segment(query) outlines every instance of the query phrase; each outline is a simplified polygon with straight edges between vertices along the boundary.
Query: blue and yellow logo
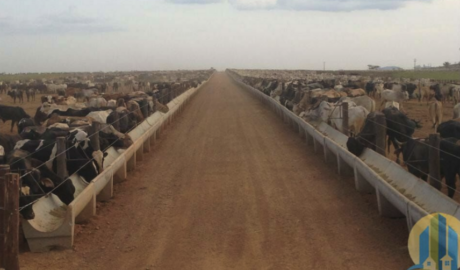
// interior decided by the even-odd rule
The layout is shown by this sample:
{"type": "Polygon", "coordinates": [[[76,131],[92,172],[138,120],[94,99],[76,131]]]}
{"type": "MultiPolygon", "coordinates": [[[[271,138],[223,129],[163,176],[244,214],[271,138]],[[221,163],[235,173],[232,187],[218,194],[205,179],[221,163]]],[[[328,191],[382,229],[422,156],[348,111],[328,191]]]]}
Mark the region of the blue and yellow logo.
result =
{"type": "Polygon", "coordinates": [[[407,270],[419,269],[430,270],[457,270],[459,266],[459,243],[460,221],[454,217],[446,214],[438,213],[427,216],[418,221],[411,231],[408,244],[410,256],[415,264],[407,270]]]}

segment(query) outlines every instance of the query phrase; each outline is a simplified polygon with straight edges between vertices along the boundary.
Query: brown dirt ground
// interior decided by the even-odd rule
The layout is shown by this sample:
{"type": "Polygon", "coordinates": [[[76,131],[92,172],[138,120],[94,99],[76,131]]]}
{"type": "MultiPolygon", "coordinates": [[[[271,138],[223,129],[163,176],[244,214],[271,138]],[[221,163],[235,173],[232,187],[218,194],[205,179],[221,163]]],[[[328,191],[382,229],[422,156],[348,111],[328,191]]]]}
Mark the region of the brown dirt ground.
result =
{"type": "Polygon", "coordinates": [[[338,177],[330,166],[325,164],[322,157],[317,155],[271,111],[258,100],[231,82],[224,73],[218,73],[201,89],[172,125],[162,135],[152,153],[146,155],[137,170],[124,182],[115,186],[115,196],[111,201],[98,205],[98,215],[85,224],[78,226],[74,249],[38,254],[23,252],[20,256],[21,269],[240,269],[405,269],[412,265],[406,247],[408,235],[405,220],[379,217],[375,196],[360,194],[355,190],[351,179],[338,177]]]}

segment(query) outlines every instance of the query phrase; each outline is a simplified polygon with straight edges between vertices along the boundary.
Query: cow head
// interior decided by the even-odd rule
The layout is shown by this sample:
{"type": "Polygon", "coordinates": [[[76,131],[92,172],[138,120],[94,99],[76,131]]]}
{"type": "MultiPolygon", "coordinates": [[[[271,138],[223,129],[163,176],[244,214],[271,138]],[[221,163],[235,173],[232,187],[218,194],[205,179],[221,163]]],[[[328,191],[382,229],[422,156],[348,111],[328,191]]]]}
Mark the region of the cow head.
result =
{"type": "Polygon", "coordinates": [[[19,135],[26,127],[31,127],[35,126],[33,119],[29,118],[22,118],[18,123],[18,131],[19,135]]]}
{"type": "Polygon", "coordinates": [[[35,219],[35,214],[33,210],[33,204],[32,204],[37,197],[33,197],[36,195],[43,194],[36,179],[40,179],[40,174],[38,170],[34,169],[30,170],[26,169],[18,171],[21,176],[19,204],[20,207],[24,207],[20,212],[23,218],[27,220],[35,219]]]}
{"type": "Polygon", "coordinates": [[[60,177],[46,166],[42,166],[43,163],[41,161],[34,159],[30,159],[30,162],[33,167],[39,167],[41,176],[40,183],[42,188],[45,192],[49,192],[53,191],[53,192],[61,201],[67,205],[71,203],[74,199],[75,187],[72,182],[67,179],[64,179],[60,177]],[[53,188],[58,187],[55,189],[53,188]]]}
{"type": "Polygon", "coordinates": [[[43,105],[37,108],[34,118],[35,123],[37,123],[37,125],[41,125],[47,118],[48,116],[48,112],[46,111],[44,111],[44,106],[50,107],[50,104],[46,102],[43,105]]]}
{"type": "Polygon", "coordinates": [[[33,219],[35,216],[32,206],[32,204],[40,195],[44,195],[44,188],[50,185],[49,180],[41,176],[41,172],[33,166],[29,158],[27,158],[28,152],[21,150],[16,150],[8,157],[8,163],[10,164],[10,168],[12,172],[16,172],[21,175],[21,178],[19,194],[19,206],[24,208],[20,212],[24,219],[29,220],[33,219]]]}
{"type": "Polygon", "coordinates": [[[364,150],[365,148],[365,146],[359,142],[357,138],[355,137],[349,137],[346,144],[348,151],[350,152],[356,156],[360,156],[364,150]]]}

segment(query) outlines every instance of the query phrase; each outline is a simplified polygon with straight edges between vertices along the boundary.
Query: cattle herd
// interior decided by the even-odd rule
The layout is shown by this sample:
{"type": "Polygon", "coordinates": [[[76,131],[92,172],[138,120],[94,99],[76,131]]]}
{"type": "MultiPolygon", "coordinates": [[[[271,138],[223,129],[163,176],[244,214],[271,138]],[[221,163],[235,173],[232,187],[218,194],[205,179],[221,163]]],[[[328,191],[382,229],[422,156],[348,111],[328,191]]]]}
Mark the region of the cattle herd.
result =
{"type": "MultiPolygon", "coordinates": [[[[150,115],[156,112],[165,113],[169,110],[167,104],[186,90],[197,86],[208,78],[215,70],[204,70],[202,71],[178,71],[124,74],[117,77],[104,75],[104,81],[94,83],[86,77],[67,77],[52,81],[36,80],[24,82],[0,82],[1,93],[6,94],[15,102],[24,102],[23,94],[27,94],[27,101],[34,101],[36,92],[40,94],[41,103],[32,117],[21,107],[0,105],[0,118],[3,122],[11,120],[10,134],[0,133],[0,163],[9,165],[12,172],[16,172],[21,175],[20,194],[20,213],[26,220],[35,218],[32,206],[39,198],[52,192],[65,204],[71,203],[74,198],[75,188],[70,180],[64,179],[57,174],[57,137],[65,137],[67,175],[76,174],[85,181],[89,183],[101,172],[106,148],[124,149],[130,147],[133,143],[128,133],[150,115]],[[91,128],[95,122],[99,123],[99,149],[95,149],[91,142],[91,128]],[[16,125],[18,133],[13,135],[13,129],[16,125]]],[[[91,77],[91,79],[100,81],[102,75],[91,77]]]]}
{"type": "MultiPolygon", "coordinates": [[[[433,133],[438,132],[441,138],[439,150],[440,156],[440,170],[441,178],[445,178],[448,196],[453,197],[456,191],[457,174],[460,176],[460,102],[460,84],[438,82],[427,79],[412,80],[352,75],[343,75],[305,71],[259,70],[228,70],[242,78],[243,82],[270,96],[304,120],[315,125],[318,121],[327,123],[336,129],[348,135],[347,147],[349,151],[357,156],[361,155],[365,148],[370,148],[376,150],[374,126],[378,124],[376,120],[377,114],[383,114],[386,122],[387,150],[389,154],[392,145],[398,164],[400,153],[409,172],[426,181],[429,174],[429,149],[428,138],[412,138],[416,128],[421,128],[421,121],[409,118],[410,113],[404,109],[404,103],[411,99],[422,104],[426,104],[426,114],[431,117],[433,133]],[[453,113],[453,119],[442,123],[443,106],[450,102],[454,104],[453,113]],[[348,103],[348,125],[343,125],[342,110],[342,103],[348,103]]],[[[442,179],[435,179],[431,182],[434,187],[440,188],[442,179]]]]}

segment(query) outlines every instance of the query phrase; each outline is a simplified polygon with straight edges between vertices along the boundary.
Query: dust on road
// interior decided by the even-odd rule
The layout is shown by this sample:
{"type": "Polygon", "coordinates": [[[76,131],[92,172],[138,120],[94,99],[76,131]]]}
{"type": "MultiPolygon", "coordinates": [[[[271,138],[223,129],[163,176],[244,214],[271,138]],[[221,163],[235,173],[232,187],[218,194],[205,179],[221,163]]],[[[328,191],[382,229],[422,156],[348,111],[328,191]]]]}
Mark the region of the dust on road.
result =
{"type": "Polygon", "coordinates": [[[406,269],[411,265],[406,246],[408,234],[405,219],[390,219],[379,217],[374,195],[363,195],[355,191],[351,179],[339,179],[334,169],[325,164],[321,155],[316,154],[272,112],[254,97],[237,86],[223,73],[218,73],[198,93],[160,139],[153,152],[147,155],[135,173],[131,174],[126,182],[116,186],[115,198],[106,204],[98,204],[98,215],[85,224],[79,226],[74,250],[56,251],[43,254],[22,253],[20,257],[22,269],[278,269],[406,269]]]}

